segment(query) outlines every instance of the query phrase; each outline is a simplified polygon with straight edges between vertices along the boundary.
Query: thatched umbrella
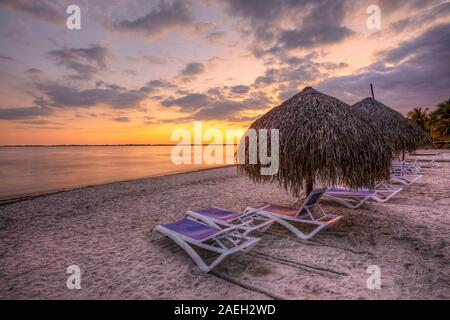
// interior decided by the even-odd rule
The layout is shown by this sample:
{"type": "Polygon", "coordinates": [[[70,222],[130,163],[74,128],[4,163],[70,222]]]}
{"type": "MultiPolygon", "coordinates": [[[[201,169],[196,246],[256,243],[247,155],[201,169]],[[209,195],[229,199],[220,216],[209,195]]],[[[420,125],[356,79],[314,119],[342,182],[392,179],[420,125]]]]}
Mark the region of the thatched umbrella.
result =
{"type": "MultiPolygon", "coordinates": [[[[252,124],[250,129],[279,129],[280,139],[280,149],[279,170],[274,176],[261,175],[260,168],[264,165],[244,163],[238,166],[240,172],[245,174],[252,178],[254,182],[266,182],[277,181],[287,190],[298,196],[306,187],[306,193],[310,193],[316,180],[327,185],[345,184],[352,187],[374,186],[377,180],[388,178],[391,154],[383,138],[374,127],[364,120],[347,104],[333,97],[321,93],[312,88],[308,87],[280,105],[272,109],[252,124]]],[[[239,148],[244,148],[248,152],[248,143],[242,140],[239,148]]]]}
{"type": "Polygon", "coordinates": [[[359,111],[363,118],[364,118],[377,128],[385,137],[388,141],[393,153],[397,154],[404,153],[406,151],[410,152],[415,150],[421,145],[430,142],[430,138],[426,132],[419,126],[408,121],[403,115],[380,102],[371,97],[368,97],[353,105],[352,107],[359,111]]]}

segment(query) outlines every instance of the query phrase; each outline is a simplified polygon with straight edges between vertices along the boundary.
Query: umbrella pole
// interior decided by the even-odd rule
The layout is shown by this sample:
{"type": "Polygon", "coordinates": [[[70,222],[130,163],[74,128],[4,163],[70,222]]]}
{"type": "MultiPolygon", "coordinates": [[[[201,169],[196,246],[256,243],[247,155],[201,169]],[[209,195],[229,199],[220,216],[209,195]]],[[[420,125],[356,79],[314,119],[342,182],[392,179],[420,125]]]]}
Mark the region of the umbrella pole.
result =
{"type": "Polygon", "coordinates": [[[308,195],[312,192],[313,188],[314,180],[312,177],[308,177],[306,180],[306,197],[308,197],[308,195]]]}
{"type": "Polygon", "coordinates": [[[403,148],[402,155],[402,161],[406,160],[405,159],[405,151],[403,148]]]}

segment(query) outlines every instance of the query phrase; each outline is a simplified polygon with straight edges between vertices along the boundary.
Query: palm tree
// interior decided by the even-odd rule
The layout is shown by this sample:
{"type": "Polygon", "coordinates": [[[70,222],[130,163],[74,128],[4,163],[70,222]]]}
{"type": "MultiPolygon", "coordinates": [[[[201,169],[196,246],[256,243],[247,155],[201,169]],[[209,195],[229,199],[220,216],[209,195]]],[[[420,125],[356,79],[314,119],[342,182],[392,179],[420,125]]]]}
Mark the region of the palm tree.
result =
{"type": "Polygon", "coordinates": [[[430,113],[429,120],[427,125],[430,130],[433,139],[440,140],[448,140],[450,137],[450,98],[444,101],[437,105],[437,109],[430,113]]]}
{"type": "Polygon", "coordinates": [[[428,108],[422,109],[421,107],[417,107],[407,113],[407,118],[424,129],[425,130],[427,130],[426,125],[429,118],[428,108]]]}

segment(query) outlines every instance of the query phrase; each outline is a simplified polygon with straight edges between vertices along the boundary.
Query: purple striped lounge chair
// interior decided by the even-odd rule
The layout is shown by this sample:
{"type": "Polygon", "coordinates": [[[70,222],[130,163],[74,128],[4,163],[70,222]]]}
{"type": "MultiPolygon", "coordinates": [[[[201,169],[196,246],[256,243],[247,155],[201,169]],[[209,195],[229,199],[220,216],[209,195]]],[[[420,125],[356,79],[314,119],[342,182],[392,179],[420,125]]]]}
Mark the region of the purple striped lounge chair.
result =
{"type": "Polygon", "coordinates": [[[305,240],[309,239],[323,229],[329,227],[334,224],[343,217],[325,212],[318,202],[324,194],[326,189],[314,189],[308,196],[301,207],[299,209],[281,206],[275,204],[265,203],[256,208],[249,207],[245,210],[257,210],[256,213],[262,216],[273,220],[290,231],[299,238],[305,240]],[[294,223],[306,224],[316,226],[312,231],[308,232],[303,231],[294,225],[294,223]]]}
{"type": "Polygon", "coordinates": [[[352,209],[356,209],[363,205],[367,200],[373,200],[377,202],[384,203],[388,201],[403,189],[401,188],[394,188],[391,186],[387,187],[386,188],[387,184],[379,184],[377,188],[372,190],[367,188],[357,189],[351,189],[343,187],[339,187],[331,188],[327,189],[323,198],[335,201],[343,205],[348,208],[352,209]]]}
{"type": "Polygon", "coordinates": [[[176,222],[157,225],[152,232],[151,240],[154,241],[157,232],[170,238],[186,251],[202,271],[206,272],[210,271],[229,255],[238,252],[247,252],[261,239],[246,236],[238,231],[239,225],[222,229],[215,224],[208,221],[201,222],[193,220],[189,218],[184,218],[176,222]],[[220,255],[208,264],[198,253],[194,247],[199,247],[220,255]]]}
{"type": "Polygon", "coordinates": [[[257,230],[258,231],[263,232],[267,230],[274,221],[274,220],[257,214],[257,210],[249,210],[245,211],[241,214],[218,207],[212,206],[187,211],[185,215],[194,219],[202,221],[206,219],[217,224],[218,225],[224,227],[232,227],[240,224],[240,230],[245,235],[257,230]]]}

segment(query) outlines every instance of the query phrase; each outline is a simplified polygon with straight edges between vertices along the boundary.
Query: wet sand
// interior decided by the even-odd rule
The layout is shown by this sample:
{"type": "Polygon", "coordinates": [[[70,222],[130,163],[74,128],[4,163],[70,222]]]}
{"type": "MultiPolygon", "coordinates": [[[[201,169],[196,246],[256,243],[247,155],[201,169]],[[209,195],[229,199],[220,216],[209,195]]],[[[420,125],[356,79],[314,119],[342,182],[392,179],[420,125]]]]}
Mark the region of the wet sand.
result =
{"type": "Polygon", "coordinates": [[[371,202],[356,210],[347,209],[330,202],[322,202],[328,211],[344,215],[338,224],[320,233],[310,241],[298,240],[281,227],[273,226],[249,254],[236,254],[228,258],[209,274],[202,273],[190,258],[170,240],[163,238],[151,243],[149,238],[151,230],[157,223],[166,223],[182,217],[185,210],[210,205],[214,205],[239,211],[248,206],[267,201],[284,205],[294,205],[299,203],[275,185],[255,185],[245,177],[239,176],[235,167],[222,168],[83,188],[21,201],[0,206],[0,298],[5,299],[369,299],[450,299],[449,211],[450,205],[450,163],[442,162],[439,168],[423,170],[423,178],[412,186],[406,188],[386,204],[371,202]],[[70,265],[80,265],[82,276],[80,290],[68,290],[66,268],[70,265]],[[378,265],[381,270],[381,290],[367,290],[366,282],[369,275],[366,270],[369,265],[378,265]]]}

